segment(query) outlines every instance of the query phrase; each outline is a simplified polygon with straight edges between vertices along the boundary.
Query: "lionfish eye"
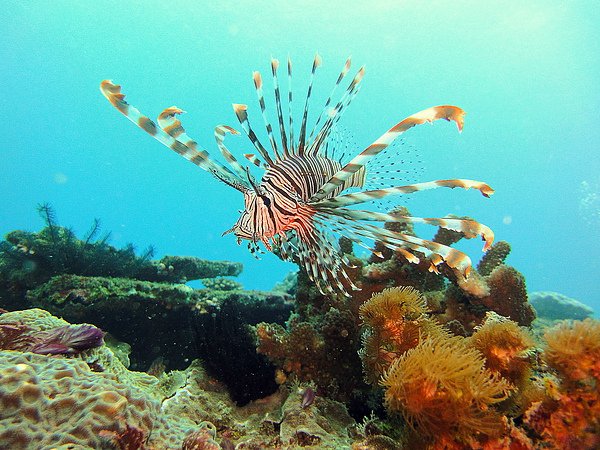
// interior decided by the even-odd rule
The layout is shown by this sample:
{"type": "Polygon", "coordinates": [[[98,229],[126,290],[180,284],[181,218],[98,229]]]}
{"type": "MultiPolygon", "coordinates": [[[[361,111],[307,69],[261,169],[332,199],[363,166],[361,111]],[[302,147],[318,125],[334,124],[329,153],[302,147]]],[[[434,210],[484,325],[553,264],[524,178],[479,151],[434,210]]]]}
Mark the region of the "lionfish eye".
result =
{"type": "Polygon", "coordinates": [[[264,203],[266,205],[264,206],[270,207],[271,203],[270,199],[266,196],[260,195],[260,197],[264,203]]]}

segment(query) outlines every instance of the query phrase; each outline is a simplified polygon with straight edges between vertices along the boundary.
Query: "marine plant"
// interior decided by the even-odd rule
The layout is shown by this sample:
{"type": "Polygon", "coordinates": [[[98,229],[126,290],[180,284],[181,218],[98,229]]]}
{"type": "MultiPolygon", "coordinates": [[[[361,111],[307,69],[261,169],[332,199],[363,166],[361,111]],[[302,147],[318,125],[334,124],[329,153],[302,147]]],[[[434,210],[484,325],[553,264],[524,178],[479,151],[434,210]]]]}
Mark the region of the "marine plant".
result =
{"type": "Polygon", "coordinates": [[[8,282],[29,288],[45,282],[53,276],[66,273],[70,274],[137,278],[145,271],[155,271],[150,260],[155,250],[149,246],[139,257],[135,253],[135,247],[130,243],[120,250],[108,244],[110,233],[106,233],[100,238],[100,221],[95,219],[90,229],[81,239],[77,238],[73,230],[58,225],[54,211],[49,204],[38,205],[38,211],[46,226],[38,233],[19,231],[8,232],[6,240],[0,243],[0,275],[8,282]]]}

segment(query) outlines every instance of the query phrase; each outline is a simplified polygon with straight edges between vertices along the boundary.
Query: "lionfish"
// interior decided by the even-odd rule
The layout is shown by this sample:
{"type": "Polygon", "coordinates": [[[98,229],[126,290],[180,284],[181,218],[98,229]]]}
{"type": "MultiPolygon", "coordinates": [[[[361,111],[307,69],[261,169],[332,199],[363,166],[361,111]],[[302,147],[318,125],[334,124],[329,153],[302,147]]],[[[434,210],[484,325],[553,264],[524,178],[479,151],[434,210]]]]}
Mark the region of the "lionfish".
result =
{"type": "Polygon", "coordinates": [[[335,236],[342,236],[376,254],[370,243],[376,241],[397,252],[414,264],[424,259],[430,263],[429,270],[436,272],[442,262],[464,277],[469,275],[472,263],[467,255],[446,245],[377,226],[371,222],[394,222],[406,224],[428,224],[459,232],[469,239],[480,235],[485,242],[484,251],[493,243],[493,233],[490,228],[473,220],[454,218],[422,218],[405,215],[350,208],[357,205],[395,195],[407,194],[440,187],[476,189],[488,198],[494,191],[484,182],[465,179],[447,179],[399,186],[392,177],[389,187],[364,190],[369,177],[369,163],[401,135],[413,126],[442,119],[455,122],[460,132],[463,127],[465,113],[461,108],[449,105],[435,106],[409,116],[395,125],[345,164],[334,156],[332,148],[338,144],[333,137],[338,122],[359,91],[365,70],[361,66],[338,101],[334,102],[335,92],[351,68],[351,59],[347,59],[310,133],[307,128],[309,105],[316,70],[321,64],[320,56],[316,55],[312,66],[298,138],[294,137],[294,124],[292,110],[292,64],[289,57],[287,63],[288,88],[287,93],[288,112],[285,118],[278,78],[279,60],[271,59],[274,95],[280,138],[276,138],[266,110],[262,78],[259,72],[253,72],[253,79],[268,138],[270,150],[263,144],[251,126],[246,104],[233,104],[233,110],[243,130],[258,154],[243,154],[250,163],[264,170],[260,181],[254,178],[248,165],[242,165],[224,144],[226,134],[240,134],[235,129],[224,125],[216,126],[214,134],[217,146],[228,166],[214,159],[187,134],[178,118],[184,111],[175,106],[167,108],[159,115],[156,123],[126,102],[120,86],[106,80],[99,85],[103,94],[115,108],[143,130],[169,148],[243,194],[245,206],[236,224],[222,235],[233,233],[239,243],[247,239],[249,251],[257,253],[261,241],[269,252],[275,248],[284,260],[296,260],[323,294],[341,293],[349,297],[349,290],[359,290],[346,271],[352,264],[343,253],[335,236]]]}

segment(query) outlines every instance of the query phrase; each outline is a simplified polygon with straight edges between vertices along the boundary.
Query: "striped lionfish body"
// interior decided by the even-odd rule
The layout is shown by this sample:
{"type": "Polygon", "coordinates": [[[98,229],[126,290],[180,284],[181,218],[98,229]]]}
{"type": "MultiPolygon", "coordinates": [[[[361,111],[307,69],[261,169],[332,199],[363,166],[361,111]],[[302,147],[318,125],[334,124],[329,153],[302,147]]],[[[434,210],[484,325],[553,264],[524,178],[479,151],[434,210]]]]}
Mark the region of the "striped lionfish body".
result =
{"type": "Polygon", "coordinates": [[[291,61],[287,63],[288,87],[287,94],[288,113],[284,115],[278,76],[279,61],[271,60],[276,111],[280,136],[276,138],[266,111],[261,74],[254,72],[253,77],[269,143],[269,151],[250,126],[246,105],[234,104],[233,108],[243,130],[256,150],[256,154],[244,154],[246,160],[265,171],[259,181],[252,176],[248,165],[242,165],[224,145],[225,134],[239,134],[233,128],[222,125],[215,128],[216,143],[227,165],[213,158],[186,134],[177,116],[184,112],[176,107],[167,108],[159,115],[157,124],[126,102],[119,86],[105,79],[100,87],[103,94],[121,113],[160,142],[222,181],[243,193],[245,206],[237,223],[223,234],[233,233],[239,241],[248,240],[249,251],[258,252],[260,241],[270,252],[275,244],[283,259],[298,261],[322,293],[347,293],[352,289],[357,289],[345,270],[352,265],[340,250],[336,236],[343,236],[373,252],[368,243],[377,241],[398,252],[413,264],[426,258],[433,272],[443,262],[464,277],[468,276],[471,266],[469,256],[450,247],[378,226],[376,222],[423,223],[461,232],[469,239],[480,235],[485,242],[484,251],[493,243],[493,232],[487,227],[473,220],[452,218],[423,218],[352,208],[357,205],[392,196],[441,187],[476,189],[488,198],[494,191],[486,184],[475,180],[449,179],[399,186],[392,182],[388,187],[366,190],[364,186],[369,177],[368,165],[398,137],[413,126],[442,119],[455,122],[460,132],[463,126],[464,111],[456,106],[445,105],[433,107],[409,116],[391,128],[365,149],[344,164],[332,155],[333,133],[340,118],[358,92],[365,68],[360,68],[338,101],[333,103],[335,91],[350,70],[350,58],[345,64],[310,133],[307,127],[309,105],[315,72],[321,62],[318,54],[314,60],[298,137],[294,138],[294,126],[292,114],[291,61]]]}

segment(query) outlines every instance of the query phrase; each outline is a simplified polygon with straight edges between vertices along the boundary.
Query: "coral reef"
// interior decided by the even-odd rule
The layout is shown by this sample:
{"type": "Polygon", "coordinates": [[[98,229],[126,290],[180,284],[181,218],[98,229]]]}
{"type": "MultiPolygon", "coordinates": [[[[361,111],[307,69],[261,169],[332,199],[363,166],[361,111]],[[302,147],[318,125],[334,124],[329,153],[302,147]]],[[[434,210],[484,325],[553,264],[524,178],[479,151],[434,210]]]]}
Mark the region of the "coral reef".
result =
{"type": "Polygon", "coordinates": [[[118,277],[158,282],[179,283],[191,280],[213,278],[219,276],[237,276],[242,270],[242,264],[225,261],[210,261],[192,257],[166,256],[157,261],[151,260],[154,250],[149,247],[142,255],[136,256],[134,244],[128,244],[124,249],[118,249],[108,244],[110,232],[99,238],[100,222],[96,219],[87,234],[79,240],[72,230],[58,225],[53,210],[47,205],[40,205],[39,210],[47,226],[37,233],[16,230],[8,233],[5,241],[0,242],[0,304],[16,309],[24,307],[23,299],[27,290],[37,287],[55,276],[66,274],[105,277],[118,277]]]}
{"type": "Polygon", "coordinates": [[[579,320],[583,320],[593,316],[594,312],[592,308],[572,298],[556,292],[546,291],[537,291],[529,294],[529,299],[539,318],[550,320],[562,320],[566,319],[579,320]]]}
{"type": "MultiPolygon", "coordinates": [[[[72,356],[42,355],[18,351],[0,350],[0,447],[21,450],[32,448],[99,448],[163,450],[218,448],[234,445],[239,449],[307,447],[329,449],[348,448],[353,440],[349,432],[355,425],[342,404],[317,396],[311,405],[303,407],[301,389],[280,388],[272,396],[241,408],[234,405],[222,385],[207,375],[196,361],[186,371],[160,375],[161,379],[127,370],[105,345],[72,356]]],[[[0,324],[21,323],[31,333],[38,333],[69,324],[41,310],[25,310],[0,315],[0,324]]]]}
{"type": "Polygon", "coordinates": [[[531,353],[535,342],[527,329],[519,326],[514,322],[494,313],[488,313],[486,320],[483,325],[477,328],[475,332],[468,340],[468,344],[480,352],[484,356],[486,368],[507,380],[516,386],[520,386],[528,380],[532,372],[531,353]]]}
{"type": "MultiPolygon", "coordinates": [[[[527,296],[524,276],[505,263],[511,247],[504,241],[494,245],[465,280],[442,263],[434,272],[424,256],[416,266],[376,241],[369,260],[353,254],[352,240],[342,239],[339,246],[353,266],[347,273],[360,289],[349,298],[321,295],[302,270],[289,276],[271,292],[246,291],[231,277],[241,272],[241,264],[168,256],[153,262],[148,254],[137,258],[132,246],[119,250],[107,244],[107,239],[97,239],[98,223],[81,239],[57,224],[49,207],[41,207],[47,226],[38,233],[12,232],[0,246],[0,307],[41,307],[74,323],[88,322],[93,325],[72,325],[39,309],[9,312],[0,309],[0,448],[30,448],[34,439],[39,448],[183,449],[342,448],[365,449],[591,449],[600,447],[600,326],[598,321],[566,322],[534,334],[528,328],[536,316],[527,296]],[[202,278],[203,290],[176,283],[202,278]],[[545,344],[540,348],[533,336],[543,336],[545,344]]],[[[440,229],[433,239],[439,243],[454,243],[465,237],[460,233],[440,229]]],[[[384,227],[417,236],[410,224],[390,223],[384,227]]]]}
{"type": "Polygon", "coordinates": [[[491,274],[494,269],[504,263],[511,250],[510,244],[505,241],[500,241],[492,245],[492,246],[481,259],[477,266],[477,272],[483,276],[487,276],[491,274]]]}
{"type": "Polygon", "coordinates": [[[380,383],[385,389],[385,404],[390,411],[400,411],[411,426],[419,433],[428,435],[437,440],[445,438],[466,438],[476,436],[481,434],[495,436],[500,434],[503,427],[501,416],[491,406],[504,400],[507,396],[511,384],[484,368],[485,361],[477,351],[468,348],[461,337],[447,338],[434,337],[424,340],[417,346],[395,360],[383,376],[380,383]]]}
{"type": "Polygon", "coordinates": [[[372,384],[376,383],[393,362],[407,351],[417,346],[424,338],[434,336],[448,336],[447,332],[425,315],[427,310],[424,298],[418,291],[410,287],[384,289],[381,293],[375,295],[361,306],[359,312],[360,318],[365,326],[362,337],[362,347],[359,352],[364,368],[366,381],[372,384]]]}
{"type": "Polygon", "coordinates": [[[150,366],[156,358],[164,356],[164,362],[170,369],[182,369],[189,365],[189,361],[197,356],[196,348],[192,344],[195,335],[192,325],[195,314],[218,315],[222,304],[227,301],[237,302],[248,324],[266,320],[283,323],[289,315],[291,306],[283,295],[253,291],[244,291],[240,289],[223,291],[211,289],[193,289],[185,285],[149,282],[123,278],[87,277],[72,275],[60,275],[27,292],[26,304],[31,307],[39,307],[72,321],[94,323],[118,339],[131,345],[131,368],[142,370],[150,366]],[[180,324],[174,330],[173,323],[180,324]]]}

